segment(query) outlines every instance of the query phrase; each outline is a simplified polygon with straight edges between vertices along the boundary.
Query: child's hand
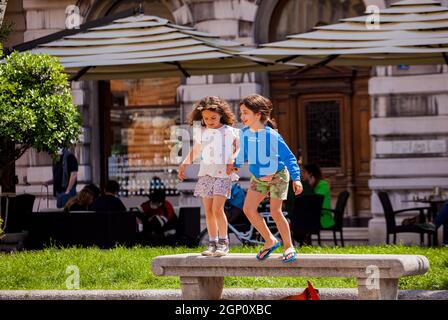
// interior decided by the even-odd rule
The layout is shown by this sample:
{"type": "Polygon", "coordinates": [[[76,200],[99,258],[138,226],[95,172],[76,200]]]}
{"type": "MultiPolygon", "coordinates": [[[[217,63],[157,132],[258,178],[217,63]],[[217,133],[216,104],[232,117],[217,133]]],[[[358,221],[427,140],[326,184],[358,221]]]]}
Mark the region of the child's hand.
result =
{"type": "Polygon", "coordinates": [[[186,178],[185,174],[186,166],[188,165],[182,164],[179,167],[178,178],[182,181],[186,178]]]}
{"type": "Polygon", "coordinates": [[[235,171],[234,165],[232,164],[227,164],[226,170],[226,174],[229,175],[234,171],[235,171]]]}
{"type": "Polygon", "coordinates": [[[265,176],[258,178],[261,180],[267,182],[271,181],[273,178],[274,174],[266,176],[265,176]]]}
{"type": "Polygon", "coordinates": [[[303,187],[300,181],[293,181],[293,190],[295,195],[299,195],[303,191],[303,187]]]}

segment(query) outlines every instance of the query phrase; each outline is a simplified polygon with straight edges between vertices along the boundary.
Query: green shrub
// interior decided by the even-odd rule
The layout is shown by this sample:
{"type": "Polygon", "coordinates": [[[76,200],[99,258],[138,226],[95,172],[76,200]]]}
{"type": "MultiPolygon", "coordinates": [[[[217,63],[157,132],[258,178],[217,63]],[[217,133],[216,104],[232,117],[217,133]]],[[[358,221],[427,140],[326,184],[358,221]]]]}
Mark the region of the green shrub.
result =
{"type": "Polygon", "coordinates": [[[0,124],[0,153],[5,154],[5,146],[12,143],[16,146],[13,152],[8,152],[7,156],[1,158],[0,169],[4,168],[6,164],[18,159],[28,148],[33,147],[39,151],[45,151],[55,155],[59,148],[66,147],[78,140],[81,128],[81,117],[78,109],[73,103],[67,76],[63,71],[63,67],[57,59],[48,55],[15,52],[5,58],[4,63],[0,64],[0,124]]]}

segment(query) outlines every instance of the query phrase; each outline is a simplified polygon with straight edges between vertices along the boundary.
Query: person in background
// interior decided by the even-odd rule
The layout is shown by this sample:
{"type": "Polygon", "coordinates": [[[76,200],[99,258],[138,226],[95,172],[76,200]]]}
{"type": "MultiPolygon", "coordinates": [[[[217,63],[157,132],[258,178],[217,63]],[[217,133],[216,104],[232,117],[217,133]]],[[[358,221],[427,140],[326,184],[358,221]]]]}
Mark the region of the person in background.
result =
{"type": "Polygon", "coordinates": [[[174,209],[170,202],[166,200],[165,191],[164,189],[153,189],[149,196],[149,200],[141,204],[140,211],[136,212],[136,217],[139,232],[142,233],[144,240],[152,243],[156,242],[159,244],[163,243],[163,240],[169,236],[174,236],[176,232],[176,225],[177,217],[174,211],[174,209]]]}
{"type": "Polygon", "coordinates": [[[76,196],[68,200],[64,207],[64,211],[89,211],[89,207],[90,207],[94,200],[94,194],[90,189],[84,188],[81,191],[76,194],[76,196]]]}
{"type": "Polygon", "coordinates": [[[57,202],[57,208],[64,208],[68,200],[76,195],[77,176],[78,168],[78,162],[75,156],[67,149],[60,149],[58,153],[59,158],[53,164],[52,170],[53,178],[43,183],[43,185],[48,187],[48,185],[53,184],[53,193],[56,198],[57,202]]]}
{"type": "Polygon", "coordinates": [[[83,188],[86,188],[90,190],[94,193],[94,200],[95,200],[101,195],[101,191],[99,187],[96,184],[92,183],[87,185],[83,188]]]}
{"type": "Polygon", "coordinates": [[[434,218],[433,222],[423,223],[425,224],[418,224],[422,227],[427,230],[436,231],[440,226],[444,225],[443,234],[443,244],[448,244],[448,201],[446,201],[441,208],[438,213],[434,218]]]}
{"type": "MultiPolygon", "coordinates": [[[[304,171],[302,168],[301,173],[301,183],[302,181],[303,190],[301,194],[297,195],[295,195],[292,184],[293,182],[294,181],[290,180],[289,185],[287,199],[284,203],[285,205],[285,209],[288,213],[288,214],[292,215],[294,211],[294,202],[296,197],[300,197],[301,196],[314,194],[314,190],[313,189],[308,181],[308,179],[304,177],[304,171]]],[[[306,172],[305,175],[307,174],[306,172]]]]}
{"type": "Polygon", "coordinates": [[[95,201],[91,207],[92,211],[110,212],[125,211],[127,210],[125,205],[123,203],[117,196],[120,187],[117,181],[111,180],[106,183],[106,185],[104,190],[104,194],[99,196],[95,201]]]}
{"type": "MultiPolygon", "coordinates": [[[[331,203],[330,186],[328,182],[324,180],[322,175],[321,168],[316,164],[308,164],[303,167],[302,174],[303,180],[307,180],[313,189],[315,194],[319,194],[324,196],[322,208],[331,209],[331,203]]],[[[335,223],[334,218],[331,212],[324,210],[321,214],[321,218],[320,220],[322,228],[327,228],[332,227],[335,223]]]]}

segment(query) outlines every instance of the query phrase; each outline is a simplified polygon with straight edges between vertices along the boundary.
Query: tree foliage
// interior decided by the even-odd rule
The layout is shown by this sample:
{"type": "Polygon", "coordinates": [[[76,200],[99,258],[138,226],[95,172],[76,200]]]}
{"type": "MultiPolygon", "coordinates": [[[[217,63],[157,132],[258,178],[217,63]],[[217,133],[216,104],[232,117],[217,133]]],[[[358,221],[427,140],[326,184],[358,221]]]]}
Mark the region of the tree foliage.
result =
{"type": "Polygon", "coordinates": [[[28,148],[33,147],[39,151],[45,151],[51,154],[55,154],[59,148],[69,146],[78,140],[81,128],[81,117],[78,109],[73,103],[67,76],[57,58],[42,54],[22,53],[14,52],[0,64],[0,153],[3,153],[2,147],[8,142],[16,144],[14,152],[9,152],[6,158],[1,160],[0,169],[8,163],[18,159],[28,148]]]}

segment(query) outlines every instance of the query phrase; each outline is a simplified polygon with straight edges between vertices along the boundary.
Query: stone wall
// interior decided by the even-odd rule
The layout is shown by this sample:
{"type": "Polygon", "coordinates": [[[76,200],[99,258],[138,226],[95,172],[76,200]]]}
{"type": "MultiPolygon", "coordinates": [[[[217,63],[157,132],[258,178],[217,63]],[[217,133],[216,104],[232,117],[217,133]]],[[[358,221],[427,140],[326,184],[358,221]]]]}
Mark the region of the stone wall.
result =
{"type": "MultiPolygon", "coordinates": [[[[393,66],[377,68],[377,75],[369,81],[369,92],[372,98],[372,118],[370,122],[370,133],[372,137],[372,151],[371,172],[372,178],[369,182],[369,186],[373,191],[371,201],[372,214],[373,218],[369,225],[370,243],[385,242],[385,221],[382,208],[376,192],[383,189],[389,193],[394,209],[401,209],[426,205],[421,203],[404,202],[404,200],[410,200],[415,196],[428,197],[436,186],[448,191],[448,77],[446,66],[393,66]]],[[[398,241],[402,240],[407,243],[419,243],[419,234],[407,234],[398,236],[398,241]]],[[[412,213],[397,218],[399,224],[402,219],[418,213],[412,213]]]]}

